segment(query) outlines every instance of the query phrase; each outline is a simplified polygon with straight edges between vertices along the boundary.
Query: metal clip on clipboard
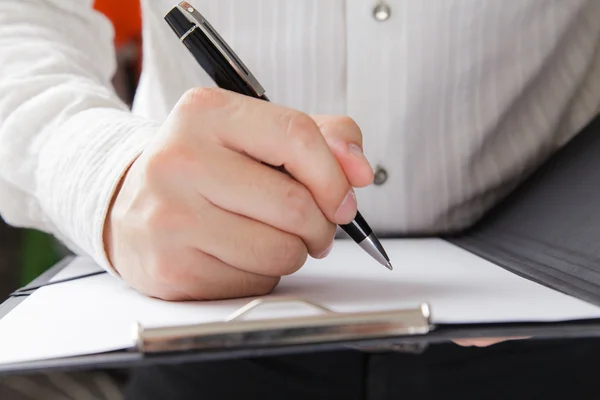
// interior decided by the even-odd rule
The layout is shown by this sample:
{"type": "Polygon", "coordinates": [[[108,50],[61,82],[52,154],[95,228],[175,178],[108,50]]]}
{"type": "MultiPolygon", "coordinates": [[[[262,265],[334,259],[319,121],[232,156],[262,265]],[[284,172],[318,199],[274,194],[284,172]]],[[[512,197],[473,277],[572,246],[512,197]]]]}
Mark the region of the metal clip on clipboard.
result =
{"type": "Polygon", "coordinates": [[[254,300],[242,307],[223,321],[181,326],[145,328],[138,323],[135,334],[137,351],[148,354],[165,352],[263,347],[371,339],[426,334],[430,331],[430,308],[426,303],[414,308],[397,310],[373,312],[339,313],[307,300],[292,298],[278,299],[274,298],[254,300]],[[252,310],[267,303],[300,303],[322,311],[320,315],[304,317],[251,320],[241,319],[252,310]]]}

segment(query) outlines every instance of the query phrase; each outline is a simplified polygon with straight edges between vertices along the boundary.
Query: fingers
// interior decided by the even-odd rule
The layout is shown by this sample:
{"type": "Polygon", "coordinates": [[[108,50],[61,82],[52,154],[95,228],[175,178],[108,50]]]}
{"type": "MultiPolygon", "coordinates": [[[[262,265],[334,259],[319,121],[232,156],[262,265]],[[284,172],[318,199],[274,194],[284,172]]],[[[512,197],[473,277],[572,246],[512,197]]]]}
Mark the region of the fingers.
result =
{"type": "Polygon", "coordinates": [[[346,118],[310,117],[305,114],[270,103],[218,89],[191,90],[183,96],[143,153],[136,159],[119,189],[109,217],[114,221],[107,236],[115,251],[110,251],[121,275],[143,293],[168,300],[231,298],[265,294],[276,286],[281,276],[292,274],[303,265],[308,255],[319,258],[325,255],[333,242],[337,224],[346,224],[356,216],[357,206],[352,187],[367,186],[372,179],[372,170],[361,153],[362,135],[356,124],[346,118]],[[288,175],[264,164],[286,167],[288,175]]]}
{"type": "Polygon", "coordinates": [[[351,118],[335,116],[324,116],[318,115],[313,117],[320,129],[332,152],[341,166],[352,187],[364,187],[369,185],[373,182],[374,176],[373,170],[363,152],[363,143],[362,134],[359,127],[351,118]]]}
{"type": "Polygon", "coordinates": [[[307,248],[299,237],[279,230],[261,222],[223,210],[207,201],[197,200],[195,208],[196,214],[190,217],[190,221],[186,244],[213,256],[228,265],[244,271],[265,276],[280,276],[292,274],[304,265],[307,257],[307,248]]]}
{"type": "Polygon", "coordinates": [[[215,300],[241,297],[265,295],[272,291],[279,282],[280,277],[265,276],[237,269],[212,256],[195,249],[178,250],[172,259],[167,262],[156,263],[147,271],[151,279],[140,290],[153,296],[172,301],[189,300],[215,300]],[[178,262],[173,262],[174,258],[178,262]]]}
{"type": "Polygon", "coordinates": [[[289,173],[309,190],[319,207],[330,221],[339,224],[349,223],[356,214],[357,208],[351,187],[342,168],[330,150],[317,125],[308,115],[260,100],[217,89],[200,89],[192,92],[183,103],[196,111],[188,123],[192,124],[200,137],[211,138],[229,148],[274,166],[284,166],[289,173]]]}
{"type": "MultiPolygon", "coordinates": [[[[195,169],[196,175],[188,180],[193,185],[197,192],[194,198],[190,198],[190,204],[196,203],[198,194],[205,198],[221,209],[258,221],[284,232],[300,237],[304,242],[311,256],[318,257],[326,250],[334,238],[336,227],[323,214],[315,202],[310,192],[303,185],[286,175],[227,148],[206,143],[199,146],[198,150],[197,165],[195,169]]],[[[224,219],[232,219],[221,212],[224,219]]],[[[248,234],[253,235],[249,225],[248,234]]]]}
{"type": "Polygon", "coordinates": [[[141,241],[144,249],[141,253],[142,262],[128,263],[120,274],[144,294],[168,300],[211,299],[265,294],[274,288],[281,276],[288,275],[299,269],[305,262],[307,255],[306,249],[301,239],[258,222],[220,209],[207,201],[199,201],[193,210],[186,204],[163,202],[157,204],[153,201],[144,206],[144,212],[131,228],[140,233],[130,243],[141,241]]]}

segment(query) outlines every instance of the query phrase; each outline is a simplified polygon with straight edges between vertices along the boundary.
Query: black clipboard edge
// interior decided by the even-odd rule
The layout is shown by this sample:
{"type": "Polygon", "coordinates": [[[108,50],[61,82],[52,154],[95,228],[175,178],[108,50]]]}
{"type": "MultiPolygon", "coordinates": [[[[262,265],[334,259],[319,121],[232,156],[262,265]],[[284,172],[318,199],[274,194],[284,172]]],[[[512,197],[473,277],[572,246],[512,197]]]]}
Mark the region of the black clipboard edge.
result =
{"type": "MultiPolygon", "coordinates": [[[[76,256],[67,256],[56,264],[41,274],[27,285],[22,288],[23,290],[45,284],[48,282],[71,262],[76,256]]],[[[2,303],[0,305],[0,319],[1,319],[13,310],[17,306],[27,298],[23,296],[17,296],[13,297],[10,297],[2,303]]]]}
{"type": "MultiPolygon", "coordinates": [[[[14,364],[0,365],[0,376],[76,371],[86,371],[108,369],[123,369],[143,367],[156,365],[219,361],[232,359],[265,357],[331,351],[341,351],[351,349],[374,349],[400,345],[426,345],[447,342],[454,339],[465,339],[499,337],[532,337],[528,340],[561,339],[579,339],[600,337],[600,319],[559,322],[468,324],[436,324],[429,333],[422,335],[411,335],[395,337],[303,344],[272,347],[238,348],[233,350],[187,351],[169,353],[143,354],[133,349],[56,359],[14,364]]],[[[24,288],[41,285],[47,282],[70,263],[74,257],[70,256],[64,259],[34,280],[24,288]]],[[[0,304],[0,319],[25,300],[25,297],[13,297],[0,304]]]]}
{"type": "Polygon", "coordinates": [[[91,355],[7,365],[0,365],[0,376],[72,371],[84,371],[106,369],[125,369],[170,364],[180,364],[219,361],[246,358],[254,358],[333,351],[387,348],[392,345],[425,345],[447,342],[454,339],[501,337],[531,337],[527,340],[561,339],[570,340],[600,337],[600,320],[587,320],[557,323],[476,324],[462,325],[436,325],[436,329],[425,335],[414,335],[381,339],[373,339],[294,345],[275,347],[240,348],[233,350],[188,351],[154,354],[144,354],[131,350],[127,350],[91,355]]]}

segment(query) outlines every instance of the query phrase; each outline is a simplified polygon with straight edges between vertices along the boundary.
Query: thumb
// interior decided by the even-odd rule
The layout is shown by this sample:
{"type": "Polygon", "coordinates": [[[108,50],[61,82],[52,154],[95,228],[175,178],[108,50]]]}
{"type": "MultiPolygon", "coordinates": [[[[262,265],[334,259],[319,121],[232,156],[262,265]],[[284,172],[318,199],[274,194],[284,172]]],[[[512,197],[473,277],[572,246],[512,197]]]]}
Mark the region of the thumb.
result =
{"type": "Polygon", "coordinates": [[[362,147],[363,145],[362,134],[357,124],[350,117],[321,115],[316,115],[312,117],[319,127],[333,154],[342,168],[351,185],[358,188],[368,186],[373,182],[374,176],[373,169],[364,155],[362,147]]]}

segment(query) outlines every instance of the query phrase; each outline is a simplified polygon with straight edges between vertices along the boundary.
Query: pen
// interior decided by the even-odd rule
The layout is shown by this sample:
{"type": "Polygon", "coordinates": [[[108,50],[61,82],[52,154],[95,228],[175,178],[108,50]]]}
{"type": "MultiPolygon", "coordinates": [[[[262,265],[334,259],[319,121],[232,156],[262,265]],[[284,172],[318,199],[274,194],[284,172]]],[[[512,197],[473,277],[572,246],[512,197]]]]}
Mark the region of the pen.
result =
{"type": "MultiPolygon", "coordinates": [[[[264,89],[249,70],[205,18],[191,5],[186,1],[181,2],[165,15],[165,20],[200,65],[219,87],[234,92],[269,101],[264,89]]],[[[380,242],[361,214],[358,212],[351,223],[340,226],[348,235],[372,257],[391,271],[393,269],[389,258],[380,242]]]]}

